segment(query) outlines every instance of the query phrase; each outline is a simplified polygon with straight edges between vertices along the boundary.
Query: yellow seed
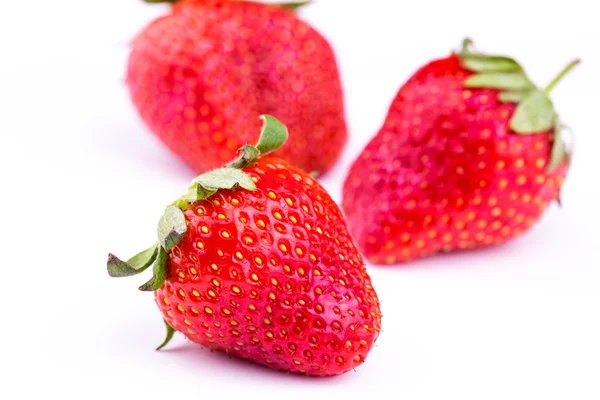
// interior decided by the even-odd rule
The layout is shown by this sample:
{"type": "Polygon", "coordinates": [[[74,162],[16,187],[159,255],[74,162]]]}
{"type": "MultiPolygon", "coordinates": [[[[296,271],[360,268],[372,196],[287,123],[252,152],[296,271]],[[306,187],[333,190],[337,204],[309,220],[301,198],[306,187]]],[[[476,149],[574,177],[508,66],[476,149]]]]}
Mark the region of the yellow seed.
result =
{"type": "Polygon", "coordinates": [[[285,200],[286,202],[289,206],[293,206],[293,202],[290,198],[286,198],[285,200]]]}
{"type": "Polygon", "coordinates": [[[259,279],[256,273],[252,273],[251,275],[251,279],[256,282],[259,279]]]}
{"type": "Polygon", "coordinates": [[[202,242],[197,242],[197,247],[200,249],[204,249],[204,243],[202,242]]]}
{"type": "Polygon", "coordinates": [[[230,233],[226,231],[222,231],[221,236],[222,234],[222,237],[226,238],[226,239],[231,237],[230,233]]]}
{"type": "Polygon", "coordinates": [[[260,220],[259,219],[256,223],[258,227],[259,226],[261,228],[265,228],[266,225],[264,221],[260,220]]]}
{"type": "Polygon", "coordinates": [[[307,213],[309,212],[309,210],[307,206],[306,205],[302,205],[302,209],[307,213]]]}
{"type": "Polygon", "coordinates": [[[178,274],[180,278],[185,279],[186,276],[184,272],[181,272],[178,274]]]}
{"type": "Polygon", "coordinates": [[[211,264],[211,269],[215,271],[219,270],[218,269],[218,268],[217,264],[213,264],[215,263],[211,264]]]}
{"type": "Polygon", "coordinates": [[[210,288],[207,292],[210,297],[214,298],[216,297],[216,293],[211,289],[210,288]]]}
{"type": "Polygon", "coordinates": [[[180,310],[178,311],[185,312],[185,308],[181,305],[179,305],[176,307],[180,310]]]}
{"type": "Polygon", "coordinates": [[[217,253],[221,258],[224,254],[223,251],[219,249],[218,251],[217,249],[217,253]]]}
{"type": "Polygon", "coordinates": [[[310,260],[314,262],[316,262],[316,258],[314,254],[310,254],[309,257],[310,260]]]}
{"type": "Polygon", "coordinates": [[[185,318],[184,322],[186,325],[191,326],[192,324],[192,322],[186,319],[185,318]]]}
{"type": "Polygon", "coordinates": [[[276,295],[272,292],[269,294],[269,298],[272,300],[275,300],[276,299],[276,295]]]}
{"type": "Polygon", "coordinates": [[[218,214],[217,217],[218,220],[226,220],[226,216],[223,214],[218,214]]]}
{"type": "Polygon", "coordinates": [[[163,300],[166,305],[170,305],[170,302],[168,298],[164,297],[163,300]]]}
{"type": "Polygon", "coordinates": [[[242,258],[243,260],[243,256],[241,252],[237,251],[235,253],[235,257],[241,260],[242,258]]]}
{"type": "Polygon", "coordinates": [[[323,232],[321,228],[319,227],[317,227],[316,230],[318,234],[323,234],[323,232]]]}
{"type": "Polygon", "coordinates": [[[197,270],[193,267],[191,268],[190,269],[190,273],[194,275],[198,274],[197,273],[197,270]]]}
{"type": "Polygon", "coordinates": [[[231,198],[231,204],[235,206],[239,205],[240,203],[238,199],[233,198],[232,200],[231,198]]]}
{"type": "Polygon", "coordinates": [[[274,200],[277,198],[277,197],[275,193],[271,191],[271,192],[268,193],[268,197],[274,200]]]}
{"type": "Polygon", "coordinates": [[[310,224],[309,223],[305,223],[305,226],[308,231],[312,230],[312,228],[310,224]]]}
{"type": "Polygon", "coordinates": [[[299,275],[302,276],[306,273],[305,272],[303,268],[301,267],[299,267],[298,270],[297,269],[299,275]]]}
{"type": "Polygon", "coordinates": [[[232,291],[237,294],[241,293],[241,289],[237,286],[233,285],[235,286],[232,286],[232,291]]]}
{"type": "Polygon", "coordinates": [[[223,313],[227,315],[231,314],[231,311],[230,310],[226,308],[222,308],[223,313]]]}
{"type": "Polygon", "coordinates": [[[254,260],[257,265],[261,265],[262,267],[263,263],[263,262],[261,258],[259,257],[255,257],[255,259],[254,260]]]}
{"type": "Polygon", "coordinates": [[[200,296],[200,292],[198,290],[194,289],[193,288],[192,293],[193,295],[197,297],[200,296]]]}
{"type": "Polygon", "coordinates": [[[296,254],[299,256],[303,256],[303,254],[304,254],[302,249],[298,247],[296,249],[296,254]]]}
{"type": "Polygon", "coordinates": [[[501,213],[501,209],[497,207],[493,209],[491,213],[493,215],[491,216],[498,217],[501,213]]]}
{"type": "Polygon", "coordinates": [[[213,278],[212,282],[214,286],[219,287],[221,286],[221,284],[219,280],[215,278],[213,278]]]}
{"type": "Polygon", "coordinates": [[[278,220],[282,220],[282,216],[281,213],[277,212],[273,212],[275,213],[273,214],[276,219],[278,220]]]}
{"type": "Polygon", "coordinates": [[[287,248],[284,244],[280,244],[279,247],[280,250],[285,253],[286,251],[287,253],[287,248]]]}
{"type": "Polygon", "coordinates": [[[206,226],[202,226],[201,229],[202,232],[206,234],[207,233],[209,233],[209,228],[206,226]]]}
{"type": "Polygon", "coordinates": [[[289,217],[289,218],[292,223],[297,224],[298,221],[297,221],[296,217],[292,216],[289,217]]]}
{"type": "Polygon", "coordinates": [[[524,185],[526,183],[527,179],[524,175],[521,175],[517,177],[516,183],[519,185],[524,185]]]}
{"type": "Polygon", "coordinates": [[[180,288],[179,293],[182,297],[185,297],[186,295],[185,291],[182,289],[181,290],[180,288]]]}
{"type": "Polygon", "coordinates": [[[313,271],[313,275],[316,276],[320,276],[322,275],[320,270],[316,269],[313,271]]]}

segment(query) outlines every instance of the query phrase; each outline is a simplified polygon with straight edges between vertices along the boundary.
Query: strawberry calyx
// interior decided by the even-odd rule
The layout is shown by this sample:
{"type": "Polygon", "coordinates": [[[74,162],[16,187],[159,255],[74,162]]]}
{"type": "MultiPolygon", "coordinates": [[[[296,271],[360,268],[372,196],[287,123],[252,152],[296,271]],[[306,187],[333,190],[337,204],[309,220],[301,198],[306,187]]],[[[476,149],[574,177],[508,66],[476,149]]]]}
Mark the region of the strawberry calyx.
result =
{"type": "MultiPolygon", "coordinates": [[[[208,199],[221,189],[232,190],[242,189],[256,192],[256,186],[249,176],[245,173],[241,169],[254,163],[261,156],[280,148],[288,138],[288,132],[286,127],[274,117],[267,115],[262,115],[263,125],[258,143],[254,146],[246,145],[238,150],[238,158],[230,163],[222,167],[203,174],[193,180],[187,193],[168,206],[159,221],[157,230],[158,242],[149,248],[137,254],[125,262],[112,254],[108,254],[107,270],[110,277],[125,277],[140,274],[153,265],[153,275],[151,279],[138,288],[142,291],[156,291],[162,287],[167,278],[168,251],[177,245],[185,236],[187,232],[187,224],[183,212],[195,202],[208,199]]],[[[176,330],[164,319],[167,331],[165,339],[157,349],[161,349],[169,343],[176,330]]]]}
{"type": "Polygon", "coordinates": [[[520,135],[531,135],[553,130],[553,144],[547,169],[547,173],[551,172],[565,161],[569,163],[571,155],[565,144],[561,134],[563,126],[555,110],[549,95],[551,91],[581,60],[575,60],[568,64],[545,89],[536,87],[519,64],[514,59],[504,56],[488,55],[474,51],[472,47],[472,41],[468,38],[463,41],[462,49],[458,55],[461,61],[462,67],[474,73],[462,83],[464,88],[486,88],[499,90],[498,99],[505,103],[513,103],[517,105],[509,124],[512,131],[520,135]]]}
{"type": "Polygon", "coordinates": [[[121,260],[113,254],[109,254],[107,264],[108,274],[112,277],[125,277],[139,274],[153,265],[153,277],[138,289],[142,291],[154,291],[161,288],[167,277],[167,269],[168,251],[177,245],[185,236],[187,232],[187,225],[183,212],[195,202],[207,199],[214,195],[219,189],[236,190],[240,188],[249,191],[256,191],[257,189],[253,181],[241,169],[252,164],[261,156],[276,150],[284,144],[288,137],[288,132],[286,127],[274,117],[267,115],[262,115],[263,125],[259,140],[255,146],[246,145],[238,150],[239,157],[234,161],[222,167],[203,174],[194,179],[190,185],[187,193],[168,206],[159,221],[157,230],[158,242],[126,261],[121,260]]]}

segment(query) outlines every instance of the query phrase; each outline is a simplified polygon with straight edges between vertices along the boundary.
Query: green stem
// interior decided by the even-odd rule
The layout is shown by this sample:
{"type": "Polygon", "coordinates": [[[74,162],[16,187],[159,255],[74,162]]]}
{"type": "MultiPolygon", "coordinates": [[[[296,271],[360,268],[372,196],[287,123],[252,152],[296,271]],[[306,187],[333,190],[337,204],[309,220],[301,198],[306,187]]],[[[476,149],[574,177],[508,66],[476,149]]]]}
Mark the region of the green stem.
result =
{"type": "Polygon", "coordinates": [[[472,53],[471,48],[473,44],[473,43],[472,39],[468,38],[468,37],[464,39],[462,43],[461,54],[464,58],[464,56],[472,53]]]}
{"type": "Polygon", "coordinates": [[[582,61],[578,59],[571,61],[553,80],[552,80],[544,90],[544,94],[549,94],[560,81],[574,68],[582,61]]]}

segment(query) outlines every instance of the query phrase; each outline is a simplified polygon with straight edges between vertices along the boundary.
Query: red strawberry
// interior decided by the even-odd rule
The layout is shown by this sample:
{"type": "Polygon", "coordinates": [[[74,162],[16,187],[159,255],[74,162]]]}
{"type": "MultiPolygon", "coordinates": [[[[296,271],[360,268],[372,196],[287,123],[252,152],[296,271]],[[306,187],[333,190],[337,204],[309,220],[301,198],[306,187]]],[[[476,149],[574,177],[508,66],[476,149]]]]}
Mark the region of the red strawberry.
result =
{"type": "Polygon", "coordinates": [[[336,375],[356,367],[364,361],[380,332],[381,317],[378,299],[359,253],[351,239],[341,212],[325,190],[309,175],[277,158],[255,158],[280,146],[288,135],[284,126],[271,117],[266,117],[266,123],[258,146],[244,146],[241,158],[225,167],[203,174],[195,180],[187,194],[167,208],[159,223],[159,243],[125,263],[109,254],[108,269],[111,276],[127,276],[139,273],[154,263],[154,276],[141,290],[155,290],[155,297],[168,328],[167,343],[176,329],[191,341],[278,369],[313,375],[336,375]]]}
{"type": "Polygon", "coordinates": [[[536,88],[516,61],[506,57],[492,56],[471,52],[468,39],[462,52],[430,63],[420,69],[400,90],[390,109],[383,127],[355,162],[345,183],[343,205],[353,237],[368,259],[375,263],[394,263],[427,256],[437,253],[500,244],[523,233],[537,221],[551,202],[557,198],[568,168],[568,159],[561,136],[561,125],[548,96],[551,89],[577,62],[572,63],[544,90],[536,88]]]}
{"type": "Polygon", "coordinates": [[[292,133],[292,140],[274,154],[309,172],[323,173],[330,168],[339,156],[347,138],[342,92],[338,69],[333,52],[326,40],[306,23],[298,19],[290,7],[231,0],[181,0],[173,5],[170,14],[154,21],[139,34],[133,43],[129,62],[127,80],[133,102],[147,125],[168,147],[196,171],[201,172],[218,167],[233,158],[237,149],[243,144],[256,141],[259,132],[258,115],[270,113],[285,123],[292,133]]]}

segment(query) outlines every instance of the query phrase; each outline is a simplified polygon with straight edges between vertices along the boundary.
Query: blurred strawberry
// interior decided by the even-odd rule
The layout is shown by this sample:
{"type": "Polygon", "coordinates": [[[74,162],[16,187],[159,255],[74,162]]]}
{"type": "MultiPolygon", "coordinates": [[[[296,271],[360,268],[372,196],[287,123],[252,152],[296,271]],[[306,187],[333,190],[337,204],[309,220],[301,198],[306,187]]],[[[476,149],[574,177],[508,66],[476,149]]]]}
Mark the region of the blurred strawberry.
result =
{"type": "Polygon", "coordinates": [[[442,252],[500,244],[520,235],[533,225],[552,201],[557,199],[568,168],[568,157],[561,134],[561,124],[548,95],[553,87],[578,61],[572,63],[545,89],[536,88],[518,63],[511,58],[481,54],[471,51],[470,41],[466,40],[462,52],[430,63],[418,70],[399,91],[381,130],[355,162],[345,183],[343,205],[353,237],[368,259],[375,263],[393,264],[442,252]]]}
{"type": "Polygon", "coordinates": [[[127,82],[133,102],[147,125],[168,147],[197,172],[213,169],[230,160],[241,145],[255,141],[260,127],[257,123],[259,114],[271,114],[284,122],[292,133],[292,139],[276,154],[308,172],[324,173],[331,167],[340,154],[347,137],[340,78],[333,52],[326,40],[308,24],[297,18],[292,9],[302,4],[273,5],[231,0],[183,0],[174,2],[170,14],[152,22],[134,40],[128,66],[127,82]]]}

